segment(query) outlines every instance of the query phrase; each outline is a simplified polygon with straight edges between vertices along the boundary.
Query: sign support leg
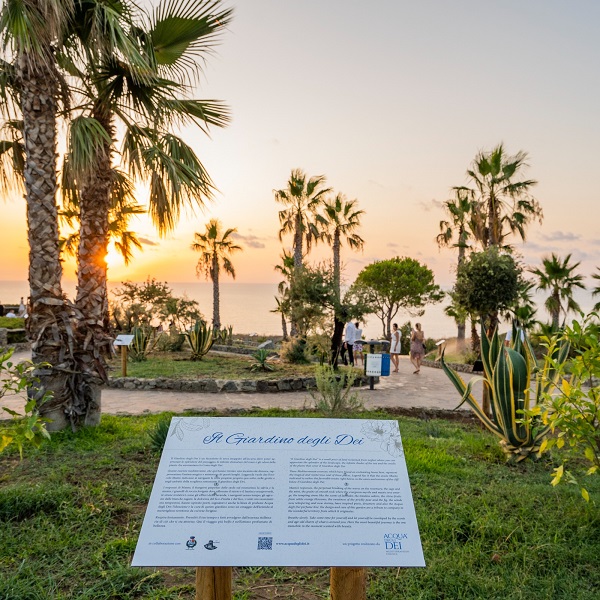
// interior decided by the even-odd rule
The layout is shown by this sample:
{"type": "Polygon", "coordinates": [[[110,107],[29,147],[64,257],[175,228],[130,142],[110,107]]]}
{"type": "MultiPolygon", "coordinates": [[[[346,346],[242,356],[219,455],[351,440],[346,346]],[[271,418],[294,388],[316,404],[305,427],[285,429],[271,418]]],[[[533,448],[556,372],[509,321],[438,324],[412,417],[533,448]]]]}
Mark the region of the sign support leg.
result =
{"type": "Polygon", "coordinates": [[[196,567],[196,600],[232,600],[232,567],[196,567]]]}
{"type": "Polygon", "coordinates": [[[121,351],[121,361],[122,373],[122,377],[126,377],[127,375],[127,366],[128,352],[127,347],[126,345],[122,345],[121,347],[120,345],[121,351]]]}
{"type": "Polygon", "coordinates": [[[366,568],[342,567],[332,567],[330,570],[330,596],[331,600],[366,600],[366,568]]]}

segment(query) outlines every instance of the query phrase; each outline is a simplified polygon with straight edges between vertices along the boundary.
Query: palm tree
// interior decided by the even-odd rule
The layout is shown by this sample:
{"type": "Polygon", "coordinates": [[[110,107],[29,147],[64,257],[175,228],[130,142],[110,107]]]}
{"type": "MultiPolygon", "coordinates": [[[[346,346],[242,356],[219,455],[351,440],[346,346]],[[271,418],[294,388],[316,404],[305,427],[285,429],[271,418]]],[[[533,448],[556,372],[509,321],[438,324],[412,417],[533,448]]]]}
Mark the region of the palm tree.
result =
{"type": "Polygon", "coordinates": [[[322,238],[332,245],[333,253],[333,275],[335,292],[339,303],[341,296],[341,247],[345,241],[352,250],[362,250],[365,241],[355,232],[360,226],[360,219],[365,211],[357,209],[357,200],[347,201],[343,194],[338,193],[332,201],[323,201],[323,214],[318,216],[318,221],[323,227],[322,238]]]}
{"type": "Polygon", "coordinates": [[[32,359],[35,364],[46,362],[52,366],[39,371],[41,387],[54,393],[53,399],[47,405],[46,416],[55,420],[61,428],[68,417],[74,414],[74,409],[65,414],[64,405],[68,404],[72,396],[67,380],[73,365],[71,353],[72,341],[68,310],[65,306],[61,284],[62,268],[59,253],[58,212],[56,202],[57,176],[57,121],[58,103],[63,79],[56,66],[54,50],[73,11],[72,2],[61,0],[34,0],[27,2],[8,0],[3,5],[0,15],[0,35],[5,48],[10,48],[12,62],[3,62],[2,102],[4,112],[21,115],[25,158],[23,168],[29,243],[29,306],[28,333],[32,343],[32,359]]]}
{"type": "Polygon", "coordinates": [[[300,269],[303,263],[304,251],[304,242],[309,252],[313,242],[319,240],[320,232],[314,220],[317,210],[325,195],[331,192],[330,188],[324,188],[325,182],[325,176],[315,176],[307,180],[307,176],[301,169],[293,169],[286,189],[274,190],[275,200],[287,207],[279,212],[279,217],[281,228],[279,234],[280,241],[285,234],[291,233],[293,237],[294,265],[295,269],[300,269]]]}
{"type": "Polygon", "coordinates": [[[219,330],[221,326],[220,315],[219,276],[221,268],[235,279],[235,271],[229,255],[243,249],[232,241],[232,236],[238,231],[234,227],[223,231],[221,221],[212,218],[207,225],[205,233],[195,233],[195,242],[190,246],[193,250],[202,253],[196,268],[197,277],[202,273],[213,282],[213,318],[212,322],[214,330],[219,330]]]}
{"type": "MultiPolygon", "coordinates": [[[[52,22],[51,2],[9,2],[28,14],[22,15],[12,7],[4,11],[2,25],[6,33],[15,30],[22,36],[22,23],[32,24],[33,38],[26,50],[38,49],[36,36],[41,28],[42,50],[52,68],[43,79],[54,84],[51,100],[58,97],[59,74],[54,65],[55,48],[60,65],[78,82],[78,115],[70,123],[68,156],[65,161],[63,179],[72,184],[72,193],[77,195],[81,228],[78,262],[77,326],[75,330],[75,357],[78,367],[68,369],[74,381],[67,387],[79,395],[76,410],[64,409],[76,420],[84,414],[88,424],[99,417],[99,396],[87,398],[95,382],[103,377],[104,368],[103,353],[109,348],[105,258],[110,228],[108,217],[112,197],[119,188],[112,162],[115,151],[114,127],[116,118],[125,124],[125,143],[121,154],[132,177],[150,180],[150,212],[162,234],[174,226],[184,204],[200,204],[211,195],[214,187],[200,162],[188,146],[168,132],[171,126],[193,121],[204,130],[210,125],[222,126],[228,121],[227,111],[217,102],[204,102],[187,98],[187,91],[201,70],[194,58],[210,52],[219,32],[231,19],[231,10],[220,10],[218,0],[201,3],[163,1],[143,28],[138,22],[141,13],[130,11],[127,4],[114,5],[96,1],[56,3],[65,10],[60,16],[68,26],[50,34],[47,24],[52,22]]],[[[0,86],[6,94],[6,85],[16,80],[4,62],[0,86]]],[[[136,240],[124,230],[121,242],[127,254],[136,240]]],[[[50,241],[52,235],[36,237],[50,241]]],[[[54,189],[56,185],[56,168],[54,164],[54,189]]],[[[45,96],[36,94],[35,103],[45,96]]],[[[52,271],[60,277],[60,267],[52,271]]]]}
{"type": "Polygon", "coordinates": [[[507,156],[502,143],[488,153],[480,151],[474,160],[472,168],[466,171],[477,189],[477,211],[481,212],[481,219],[486,225],[480,230],[484,237],[480,240],[484,249],[493,246],[510,247],[504,244],[509,234],[517,234],[525,241],[526,227],[530,221],[537,218],[541,223],[542,213],[540,205],[530,194],[530,189],[538,182],[526,179],[515,181],[526,164],[527,156],[526,152],[519,152],[513,156],[507,156]]]}
{"type": "Polygon", "coordinates": [[[542,258],[542,268],[529,269],[538,279],[537,289],[551,291],[545,302],[545,306],[552,319],[552,327],[555,331],[559,326],[559,321],[561,313],[566,317],[569,312],[581,310],[579,304],[574,300],[573,295],[575,288],[585,289],[582,276],[573,272],[581,263],[570,264],[571,254],[568,254],[563,260],[553,253],[550,258],[542,258]]]}
{"type": "MultiPolygon", "coordinates": [[[[219,102],[188,99],[188,92],[201,68],[195,59],[210,52],[218,34],[231,18],[231,10],[221,10],[219,0],[195,3],[164,0],[142,26],[132,23],[139,14],[132,14],[127,5],[119,4],[119,11],[99,6],[93,18],[86,19],[84,14],[76,14],[70,43],[85,60],[81,61],[64,59],[70,74],[78,78],[80,99],[77,116],[70,121],[68,154],[65,161],[66,181],[73,182],[72,194],[77,196],[81,233],[78,248],[78,281],[76,303],[80,315],[76,330],[82,375],[81,393],[87,406],[87,390],[95,391],[104,371],[104,357],[109,351],[106,253],[111,230],[110,213],[112,207],[123,205],[122,195],[133,182],[144,181],[149,183],[149,212],[160,233],[164,234],[174,227],[184,206],[203,206],[205,200],[212,197],[214,186],[199,159],[188,145],[170,132],[172,127],[194,123],[205,131],[209,125],[224,126],[228,121],[227,111],[219,102]],[[116,125],[124,130],[121,157],[125,172],[121,174],[112,166],[116,153],[116,125]],[[117,13],[123,28],[114,25],[112,29],[103,24],[110,21],[104,13],[117,13]],[[98,22],[109,39],[105,45],[90,44],[99,34],[98,22]],[[120,185],[119,175],[131,181],[120,185]]],[[[129,234],[123,240],[126,253],[134,238],[129,234]]]]}
{"type": "MultiPolygon", "coordinates": [[[[474,191],[465,187],[454,187],[455,197],[444,202],[444,208],[449,216],[449,220],[443,220],[439,222],[440,232],[436,238],[438,246],[450,246],[458,248],[458,255],[457,266],[461,265],[464,260],[466,251],[469,247],[468,241],[470,237],[475,237],[472,232],[477,228],[473,221],[476,214],[474,191]],[[452,243],[456,236],[456,243],[452,243]]],[[[464,311],[456,310],[456,307],[448,307],[452,314],[446,313],[455,318],[457,325],[457,345],[459,349],[463,348],[465,343],[466,317],[464,311]]]]}

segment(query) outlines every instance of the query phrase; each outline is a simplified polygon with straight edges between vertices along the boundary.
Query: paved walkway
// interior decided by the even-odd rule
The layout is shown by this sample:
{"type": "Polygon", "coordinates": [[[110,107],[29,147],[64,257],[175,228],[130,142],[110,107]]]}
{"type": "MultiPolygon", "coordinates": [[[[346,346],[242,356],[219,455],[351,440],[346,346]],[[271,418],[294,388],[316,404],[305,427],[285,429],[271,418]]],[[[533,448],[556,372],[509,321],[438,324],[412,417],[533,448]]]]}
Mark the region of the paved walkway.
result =
{"type": "MultiPolygon", "coordinates": [[[[137,414],[150,413],[218,410],[222,411],[275,408],[288,409],[312,408],[315,402],[309,392],[255,393],[202,393],[158,390],[150,391],[115,389],[106,388],[102,392],[102,412],[106,414],[137,414]]],[[[374,390],[369,390],[368,386],[361,388],[358,392],[366,408],[373,409],[381,408],[407,410],[423,409],[433,411],[451,411],[456,407],[460,399],[458,394],[441,369],[422,366],[420,374],[413,374],[413,367],[407,357],[401,357],[399,373],[393,373],[388,377],[382,377],[374,390]]],[[[0,404],[14,410],[21,410],[24,399],[12,396],[1,399],[0,404]]],[[[31,357],[26,353],[13,354],[13,361],[26,360],[31,357]]],[[[467,381],[472,375],[460,374],[467,381]]],[[[466,411],[471,410],[462,406],[466,411]]]]}

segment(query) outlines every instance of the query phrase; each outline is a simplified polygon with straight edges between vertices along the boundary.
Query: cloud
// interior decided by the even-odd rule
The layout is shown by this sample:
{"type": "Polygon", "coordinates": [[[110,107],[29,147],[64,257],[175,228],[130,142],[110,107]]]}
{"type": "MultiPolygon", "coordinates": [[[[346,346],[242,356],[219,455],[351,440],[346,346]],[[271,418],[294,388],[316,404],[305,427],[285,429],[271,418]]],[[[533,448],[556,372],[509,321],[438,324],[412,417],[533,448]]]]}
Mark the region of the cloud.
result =
{"type": "Polygon", "coordinates": [[[232,238],[233,238],[242,242],[248,247],[260,249],[265,248],[265,244],[261,240],[266,238],[260,238],[252,234],[247,235],[243,235],[236,232],[232,234],[232,238]]]}
{"type": "Polygon", "coordinates": [[[581,238],[580,234],[576,234],[571,232],[554,231],[548,234],[542,234],[542,238],[549,241],[572,241],[577,240],[581,238]]]}
{"type": "Polygon", "coordinates": [[[138,237],[139,242],[143,245],[150,246],[159,246],[160,244],[148,238],[144,237],[138,237]]]}
{"type": "Polygon", "coordinates": [[[422,210],[426,212],[430,212],[433,210],[437,210],[443,207],[443,202],[439,201],[435,199],[431,199],[429,202],[423,201],[417,201],[417,205],[421,207],[422,210]]]}
{"type": "Polygon", "coordinates": [[[386,189],[386,187],[382,184],[375,180],[371,179],[370,179],[366,182],[370,185],[377,187],[381,189],[386,189]]]}

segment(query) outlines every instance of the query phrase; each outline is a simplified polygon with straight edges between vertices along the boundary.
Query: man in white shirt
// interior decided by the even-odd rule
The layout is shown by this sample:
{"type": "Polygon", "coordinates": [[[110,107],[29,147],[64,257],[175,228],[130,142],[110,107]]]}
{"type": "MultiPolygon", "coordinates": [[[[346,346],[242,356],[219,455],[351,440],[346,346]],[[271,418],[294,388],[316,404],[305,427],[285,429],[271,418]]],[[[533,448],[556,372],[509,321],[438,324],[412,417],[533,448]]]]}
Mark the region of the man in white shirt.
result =
{"type": "Polygon", "coordinates": [[[350,365],[354,367],[353,345],[356,339],[356,328],[354,323],[350,322],[346,325],[344,339],[341,352],[341,358],[344,365],[348,365],[348,360],[350,365]],[[346,351],[348,354],[348,359],[346,357],[346,351]]]}

